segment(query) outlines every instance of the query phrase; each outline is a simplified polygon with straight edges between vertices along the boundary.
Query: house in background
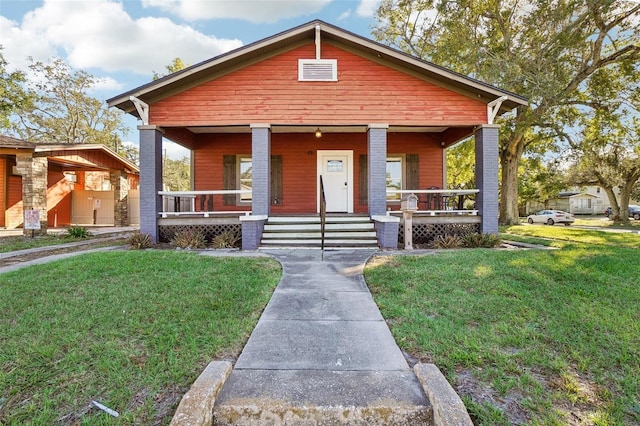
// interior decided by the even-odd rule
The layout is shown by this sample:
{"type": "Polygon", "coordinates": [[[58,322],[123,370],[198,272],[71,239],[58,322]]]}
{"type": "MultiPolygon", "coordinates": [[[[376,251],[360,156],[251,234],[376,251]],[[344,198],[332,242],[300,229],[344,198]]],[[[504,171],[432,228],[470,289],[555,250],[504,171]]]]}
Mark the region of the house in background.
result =
{"type": "Polygon", "coordinates": [[[279,219],[319,215],[324,205],[328,214],[340,214],[347,218],[364,217],[374,225],[380,247],[397,247],[402,221],[398,212],[401,198],[414,191],[419,197],[419,210],[414,216],[414,232],[447,233],[460,229],[496,233],[498,229],[498,126],[492,123],[496,116],[527,103],[525,98],[450,71],[320,21],[314,21],[195,65],[107,100],[108,104],[140,118],[141,182],[141,232],[150,233],[154,240],[165,239],[181,227],[199,227],[209,234],[232,228],[241,229],[243,249],[253,249],[260,246],[264,230],[279,219]],[[454,192],[445,190],[445,148],[471,136],[475,137],[477,189],[454,192]],[[170,193],[162,191],[162,141],[164,137],[192,150],[192,191],[170,193]],[[474,211],[462,211],[449,201],[472,193],[476,200],[474,211]]]}
{"type": "Polygon", "coordinates": [[[36,144],[5,136],[0,136],[0,207],[3,213],[0,217],[0,226],[8,229],[22,227],[24,222],[24,211],[34,209],[40,212],[41,229],[45,232],[47,227],[78,225],[123,225],[139,222],[137,191],[139,183],[139,171],[136,165],[102,145],[86,144],[66,144],[62,145],[36,144]]]}
{"type": "MultiPolygon", "coordinates": [[[[543,209],[551,209],[560,210],[579,215],[602,215],[607,207],[612,206],[605,191],[598,186],[592,185],[593,186],[575,187],[571,187],[566,190],[559,193],[557,198],[551,199],[546,203],[532,201],[527,203],[527,215],[543,209]]],[[[638,204],[638,201],[630,200],[630,204],[638,204]]],[[[618,194],[618,189],[613,190],[618,194]]]]}

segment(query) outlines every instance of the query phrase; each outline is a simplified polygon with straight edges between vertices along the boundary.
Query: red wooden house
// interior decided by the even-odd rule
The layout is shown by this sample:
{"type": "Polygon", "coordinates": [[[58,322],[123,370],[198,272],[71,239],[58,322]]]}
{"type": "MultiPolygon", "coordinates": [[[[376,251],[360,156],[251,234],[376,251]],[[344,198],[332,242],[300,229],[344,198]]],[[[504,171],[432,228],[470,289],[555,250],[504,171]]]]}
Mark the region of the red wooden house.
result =
{"type": "Polygon", "coordinates": [[[140,118],[141,180],[141,231],[161,239],[181,226],[221,227],[241,224],[243,249],[258,247],[266,224],[281,216],[317,215],[325,198],[327,212],[363,217],[375,224],[378,240],[381,247],[396,247],[398,239],[400,198],[412,190],[420,197],[419,212],[424,223],[442,227],[467,224],[479,232],[497,232],[498,126],[492,124],[495,116],[527,103],[524,98],[405,54],[320,21],[314,21],[190,67],[110,99],[108,103],[140,118]],[[477,190],[446,191],[445,148],[470,136],[475,136],[477,190]],[[163,193],[161,178],[161,144],[164,137],[192,150],[192,192],[163,193]],[[476,205],[469,209],[447,203],[447,197],[473,193],[476,205]]]}

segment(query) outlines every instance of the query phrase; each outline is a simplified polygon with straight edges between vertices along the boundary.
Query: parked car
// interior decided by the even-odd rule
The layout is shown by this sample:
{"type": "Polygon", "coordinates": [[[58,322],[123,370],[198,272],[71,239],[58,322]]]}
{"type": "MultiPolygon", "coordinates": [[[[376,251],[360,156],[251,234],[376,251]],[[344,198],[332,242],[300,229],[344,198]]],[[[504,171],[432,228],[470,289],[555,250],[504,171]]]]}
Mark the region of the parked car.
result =
{"type": "MultiPolygon", "coordinates": [[[[636,205],[629,205],[628,208],[628,217],[636,220],[640,220],[640,206],[636,205]]],[[[612,214],[612,209],[613,208],[609,207],[605,210],[604,214],[608,219],[612,214]]]]}
{"type": "Polygon", "coordinates": [[[540,223],[545,223],[549,225],[553,225],[556,223],[562,223],[568,226],[576,220],[573,215],[569,213],[563,211],[555,210],[543,210],[536,213],[528,216],[527,221],[529,224],[540,223]]]}

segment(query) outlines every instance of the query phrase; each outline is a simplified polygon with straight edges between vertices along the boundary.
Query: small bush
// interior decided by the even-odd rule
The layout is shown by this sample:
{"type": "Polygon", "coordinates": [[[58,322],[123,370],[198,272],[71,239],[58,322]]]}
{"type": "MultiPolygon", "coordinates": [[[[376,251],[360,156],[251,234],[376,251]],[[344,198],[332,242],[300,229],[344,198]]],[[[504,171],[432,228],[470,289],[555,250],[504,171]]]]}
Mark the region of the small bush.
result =
{"type": "Polygon", "coordinates": [[[127,242],[132,249],[139,249],[137,250],[145,249],[151,247],[152,243],[150,234],[144,233],[136,232],[127,239],[127,242]]]}
{"type": "Polygon", "coordinates": [[[456,235],[440,235],[435,238],[431,244],[430,243],[431,248],[438,249],[446,249],[459,248],[463,246],[463,241],[461,237],[456,235]]]}
{"type": "Polygon", "coordinates": [[[217,249],[224,248],[232,248],[237,247],[238,242],[240,239],[240,235],[235,231],[227,230],[217,235],[213,238],[212,243],[213,247],[217,249]]]}
{"type": "Polygon", "coordinates": [[[82,227],[76,227],[72,226],[67,229],[68,236],[74,238],[87,238],[91,236],[91,234],[86,228],[82,227]]]}
{"type": "Polygon", "coordinates": [[[469,248],[492,248],[497,246],[501,244],[501,240],[497,236],[493,234],[479,233],[475,233],[471,234],[468,234],[463,237],[463,246],[469,248]]]}
{"type": "Polygon", "coordinates": [[[205,237],[203,233],[197,230],[189,229],[185,229],[177,232],[171,241],[171,244],[178,248],[187,249],[200,249],[206,247],[206,241],[205,237]]]}

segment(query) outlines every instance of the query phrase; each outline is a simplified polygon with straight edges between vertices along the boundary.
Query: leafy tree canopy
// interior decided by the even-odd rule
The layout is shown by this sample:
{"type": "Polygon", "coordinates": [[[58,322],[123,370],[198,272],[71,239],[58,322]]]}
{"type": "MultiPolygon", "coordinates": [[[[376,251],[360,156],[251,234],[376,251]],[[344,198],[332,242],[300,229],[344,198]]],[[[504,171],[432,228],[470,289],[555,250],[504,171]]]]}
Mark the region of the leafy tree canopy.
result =
{"type": "Polygon", "coordinates": [[[108,109],[104,103],[87,94],[99,83],[97,79],[84,70],[73,70],[61,59],[57,58],[48,63],[33,61],[30,67],[29,79],[25,81],[25,90],[28,94],[29,102],[21,104],[14,109],[15,119],[11,120],[11,129],[21,138],[32,142],[52,144],[87,143],[102,144],[116,150],[121,144],[121,137],[127,130],[122,120],[122,113],[113,109],[108,109]]]}
{"type": "Polygon", "coordinates": [[[537,136],[537,131],[553,123],[558,109],[571,105],[591,106],[583,91],[598,70],[617,65],[629,72],[640,59],[640,30],[637,19],[640,3],[629,1],[599,0],[460,0],[383,0],[377,12],[377,24],[373,34],[378,40],[425,59],[530,98],[530,106],[504,118],[500,141],[501,193],[500,215],[502,223],[518,223],[518,177],[519,163],[524,153],[532,149],[543,152],[549,149],[550,138],[537,136]]]}

